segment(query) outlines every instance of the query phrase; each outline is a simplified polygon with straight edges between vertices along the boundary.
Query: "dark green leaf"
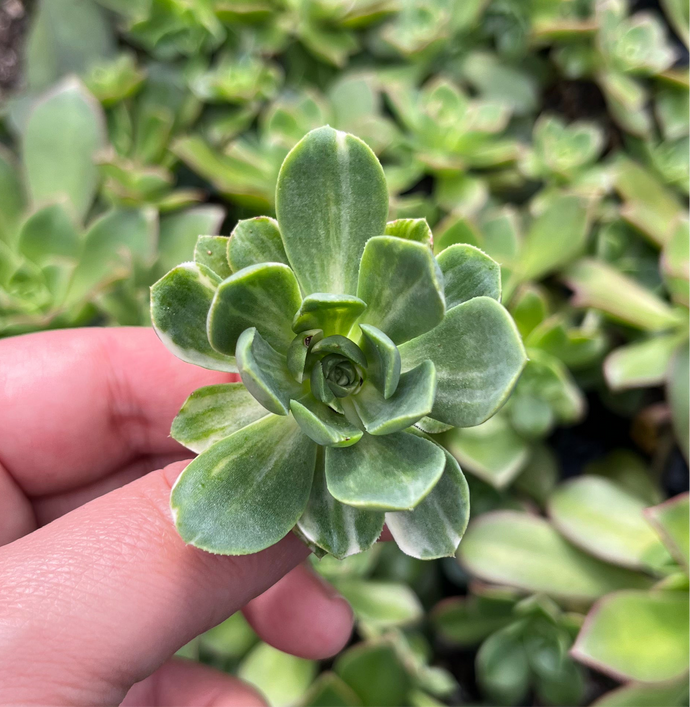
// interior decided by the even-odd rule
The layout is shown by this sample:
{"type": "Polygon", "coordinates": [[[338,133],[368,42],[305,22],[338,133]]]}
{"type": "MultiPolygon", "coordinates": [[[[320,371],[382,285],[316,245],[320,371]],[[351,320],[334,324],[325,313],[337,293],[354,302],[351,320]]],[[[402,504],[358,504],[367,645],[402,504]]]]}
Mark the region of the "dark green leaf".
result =
{"type": "Polygon", "coordinates": [[[362,336],[361,346],[366,356],[368,364],[367,372],[369,380],[374,384],[385,399],[390,398],[398,387],[401,371],[401,359],[399,351],[391,339],[377,328],[366,324],[360,325],[362,336]]]}
{"type": "Polygon", "coordinates": [[[322,356],[326,354],[339,354],[346,357],[354,363],[363,368],[367,368],[367,360],[363,352],[355,343],[343,336],[339,335],[332,335],[320,340],[311,348],[311,354],[322,356]]]}
{"type": "Polygon", "coordinates": [[[308,396],[299,400],[290,400],[290,410],[305,435],[321,446],[346,447],[353,445],[361,439],[363,432],[350,424],[346,418],[318,400],[308,396]]]}

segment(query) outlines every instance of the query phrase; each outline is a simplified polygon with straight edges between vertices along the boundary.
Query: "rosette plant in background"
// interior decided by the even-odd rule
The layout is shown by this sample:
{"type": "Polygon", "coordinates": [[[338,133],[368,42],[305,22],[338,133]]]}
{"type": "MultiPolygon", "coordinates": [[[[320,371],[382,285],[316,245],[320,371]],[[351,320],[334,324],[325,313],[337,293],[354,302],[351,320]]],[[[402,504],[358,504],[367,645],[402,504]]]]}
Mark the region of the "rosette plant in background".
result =
{"type": "Polygon", "coordinates": [[[500,267],[471,244],[455,244],[433,256],[431,231],[423,218],[387,222],[388,194],[383,171],[373,152],[357,137],[325,127],[309,132],[285,158],[276,188],[276,220],[264,216],[239,222],[229,239],[221,236],[200,237],[193,261],[176,267],[152,287],[152,321],[162,341],[182,360],[211,369],[238,372],[242,381],[198,389],[187,400],[173,424],[172,437],[199,454],[180,477],[170,499],[178,531],[186,542],[211,552],[227,554],[255,553],[278,541],[293,529],[317,552],[341,558],[366,550],[377,541],[385,522],[403,552],[426,560],[454,554],[468,522],[469,500],[466,482],[456,460],[427,435],[445,428],[477,426],[489,418],[505,403],[527,360],[517,328],[501,302],[500,267]]]}

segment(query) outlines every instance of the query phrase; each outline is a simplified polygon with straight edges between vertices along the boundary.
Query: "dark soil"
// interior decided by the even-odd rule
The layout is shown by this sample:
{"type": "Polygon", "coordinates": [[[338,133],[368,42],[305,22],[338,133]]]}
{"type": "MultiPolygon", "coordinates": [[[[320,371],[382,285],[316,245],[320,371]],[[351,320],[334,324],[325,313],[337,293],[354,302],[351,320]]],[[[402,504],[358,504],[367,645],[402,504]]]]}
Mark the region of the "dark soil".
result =
{"type": "Polygon", "coordinates": [[[21,71],[21,46],[28,23],[29,10],[32,0],[3,0],[0,5],[0,100],[18,83],[21,71]]]}

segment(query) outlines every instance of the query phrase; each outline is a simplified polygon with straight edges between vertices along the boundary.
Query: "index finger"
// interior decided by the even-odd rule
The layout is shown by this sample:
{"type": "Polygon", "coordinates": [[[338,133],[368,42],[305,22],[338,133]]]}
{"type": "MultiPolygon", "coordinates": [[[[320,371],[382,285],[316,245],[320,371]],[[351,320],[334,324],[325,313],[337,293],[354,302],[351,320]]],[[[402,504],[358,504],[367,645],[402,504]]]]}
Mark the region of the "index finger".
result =
{"type": "Polygon", "coordinates": [[[182,449],[169,435],[171,422],[186,398],[195,388],[238,379],[231,374],[210,371],[182,362],[169,353],[150,328],[90,328],[52,331],[0,340],[0,468],[4,467],[28,496],[57,493],[101,478],[141,455],[170,453],[182,449]]]}

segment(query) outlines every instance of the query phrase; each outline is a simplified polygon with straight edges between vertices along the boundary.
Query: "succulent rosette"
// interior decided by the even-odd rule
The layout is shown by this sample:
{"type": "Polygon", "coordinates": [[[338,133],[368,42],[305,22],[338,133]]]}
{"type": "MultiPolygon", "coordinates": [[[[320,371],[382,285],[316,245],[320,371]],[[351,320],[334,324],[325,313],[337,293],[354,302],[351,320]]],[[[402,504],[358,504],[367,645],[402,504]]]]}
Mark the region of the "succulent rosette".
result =
{"type": "Polygon", "coordinates": [[[152,287],[152,321],[162,341],[182,360],[210,369],[239,372],[242,382],[208,386],[192,393],[172,425],[172,437],[200,455],[184,470],[172,492],[171,504],[178,531],[186,542],[211,552],[236,555],[257,552],[277,542],[293,529],[317,552],[341,558],[366,550],[378,539],[385,522],[403,552],[425,560],[454,554],[469,518],[469,490],[456,460],[426,433],[481,424],[503,406],[526,362],[525,352],[512,319],[500,303],[500,270],[494,261],[472,245],[453,245],[434,257],[431,231],[423,218],[387,222],[388,196],[383,170],[373,152],[357,137],[325,127],[312,131],[285,157],[276,188],[276,219],[261,217],[240,221],[230,237],[200,236],[193,261],[176,267],[152,287]]]}

